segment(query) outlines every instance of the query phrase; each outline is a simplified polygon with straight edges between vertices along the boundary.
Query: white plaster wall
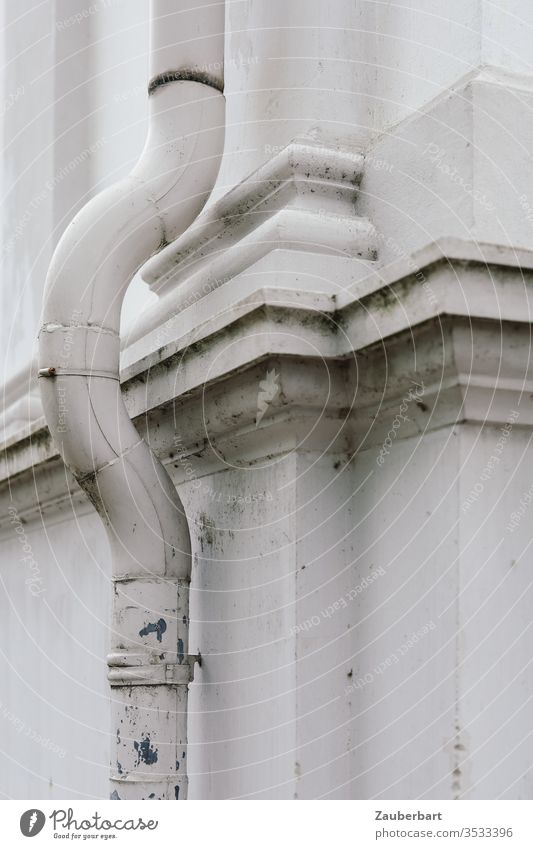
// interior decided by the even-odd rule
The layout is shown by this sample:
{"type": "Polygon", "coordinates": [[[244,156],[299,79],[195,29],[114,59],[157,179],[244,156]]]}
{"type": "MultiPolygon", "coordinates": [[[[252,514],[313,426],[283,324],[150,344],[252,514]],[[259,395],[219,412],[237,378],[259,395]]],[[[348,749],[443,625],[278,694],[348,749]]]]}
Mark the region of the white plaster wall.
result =
{"type": "Polygon", "coordinates": [[[484,0],[482,26],[483,33],[482,46],[482,59],[485,64],[492,65],[504,68],[511,72],[531,75],[533,68],[530,46],[533,24],[531,4],[526,0],[484,0]]]}
{"type": "Polygon", "coordinates": [[[96,136],[105,138],[106,146],[97,151],[92,160],[93,183],[99,189],[126,175],[133,166],[143,147],[147,129],[148,28],[148,4],[140,0],[114,0],[99,9],[89,20],[91,94],[94,108],[92,119],[93,132],[96,136]]]}
{"type": "Polygon", "coordinates": [[[269,462],[266,470],[230,471],[187,485],[186,506],[196,540],[191,613],[191,647],[201,646],[204,664],[191,689],[191,797],[196,798],[407,798],[423,794],[435,799],[452,797],[456,702],[458,554],[457,503],[459,440],[456,431],[446,430],[418,439],[399,440],[383,468],[376,466],[377,447],[366,450],[350,465],[344,455],[297,454],[269,462]],[[274,500],[250,507],[230,503],[255,493],[271,493],[274,500]],[[402,657],[401,646],[411,634],[431,624],[430,632],[402,657]],[[400,659],[382,674],[372,672],[395,653],[400,659]],[[438,482],[427,473],[439,462],[438,482]],[[358,685],[370,673],[374,680],[358,685]]]}
{"type": "Polygon", "coordinates": [[[533,185],[529,160],[533,132],[532,69],[528,46],[533,24],[533,6],[526,2],[479,2],[451,4],[425,3],[413,4],[378,4],[376,26],[381,34],[376,43],[375,113],[372,123],[378,134],[370,149],[358,211],[368,216],[379,232],[380,257],[386,264],[444,235],[528,247],[532,245],[533,185]]]}
{"type": "MultiPolygon", "coordinates": [[[[520,509],[520,499],[530,490],[531,430],[515,425],[500,455],[495,447],[502,436],[501,427],[464,425],[396,442],[382,467],[375,465],[379,447],[363,452],[355,461],[355,486],[366,481],[353,499],[354,535],[358,574],[367,574],[379,565],[387,572],[356,600],[356,626],[352,644],[354,675],[361,685],[349,696],[354,737],[350,768],[352,798],[531,798],[531,735],[527,733],[529,705],[532,697],[531,658],[533,647],[530,618],[532,581],[527,568],[531,538],[528,512],[512,531],[507,528],[513,513],[520,509]],[[502,459],[483,486],[482,496],[465,507],[467,497],[482,480],[486,464],[495,453],[502,459]],[[436,627],[397,660],[398,650],[407,637],[431,621],[436,627]],[[390,659],[395,660],[389,667],[376,672],[390,659]]],[[[351,610],[339,612],[348,621],[354,618],[351,610]]]]}
{"type": "MultiPolygon", "coordinates": [[[[531,145],[533,141],[533,66],[523,78],[491,82],[491,75],[487,73],[488,83],[480,82],[471,87],[474,110],[473,122],[474,178],[473,183],[483,191],[486,202],[477,202],[474,209],[475,223],[473,234],[476,239],[507,245],[522,246],[530,249],[533,244],[533,175],[529,166],[531,145]]],[[[533,8],[530,15],[533,28],[533,8]]]]}
{"type": "Polygon", "coordinates": [[[195,480],[181,489],[193,539],[193,569],[190,642],[191,650],[201,649],[204,660],[190,691],[190,747],[188,751],[190,798],[219,798],[242,797],[290,798],[293,793],[295,749],[294,642],[289,633],[294,617],[295,533],[295,496],[293,488],[296,461],[294,455],[266,465],[266,469],[231,471],[195,480]],[[259,499],[246,505],[246,497],[259,499]]]}
{"type": "Polygon", "coordinates": [[[387,1],[365,5],[374,7],[375,15],[372,29],[374,33],[372,59],[375,69],[371,93],[372,125],[377,131],[391,126],[422,109],[425,105],[480,64],[483,0],[449,0],[445,4],[438,0],[403,0],[392,2],[387,1]]]}
{"type": "Polygon", "coordinates": [[[251,0],[247,3],[229,3],[227,16],[228,28],[225,72],[228,113],[226,155],[218,187],[229,187],[271,157],[277,148],[283,147],[295,136],[318,127],[335,136],[363,135],[368,132],[367,89],[374,69],[365,62],[368,56],[367,27],[368,3],[342,3],[335,0],[273,0],[267,4],[260,0],[251,0]]]}
{"type": "Polygon", "coordinates": [[[110,700],[107,678],[108,625],[111,599],[110,564],[107,542],[99,518],[93,514],[75,517],[65,508],[65,521],[21,524],[15,520],[0,542],[0,585],[2,613],[0,623],[0,720],[1,754],[4,766],[0,780],[1,798],[107,798],[110,743],[110,700]],[[17,530],[23,527],[23,537],[17,530]]]}
{"type": "Polygon", "coordinates": [[[51,26],[51,3],[26,2],[20,4],[3,4],[2,61],[2,161],[0,166],[2,206],[1,230],[2,244],[1,267],[2,279],[0,321],[0,348],[2,356],[2,380],[6,379],[27,361],[32,347],[44,277],[50,258],[50,236],[53,226],[53,195],[45,187],[54,170],[54,151],[53,147],[54,121],[53,109],[54,91],[51,26]]]}
{"type": "MultiPolygon", "coordinates": [[[[526,669],[532,646],[528,620],[527,573],[509,572],[516,551],[528,541],[527,522],[497,550],[502,523],[517,504],[514,486],[496,524],[486,500],[474,510],[461,511],[460,506],[494,448],[500,430],[460,426],[397,441],[382,468],[376,462],[380,446],[371,446],[345,469],[346,457],[306,455],[275,460],[267,470],[230,471],[190,483],[184,490],[195,541],[191,645],[202,647],[205,662],[191,690],[191,793],[193,798],[413,798],[494,797],[506,791],[511,798],[529,798],[529,779],[519,776],[516,757],[509,757],[503,768],[493,769],[494,751],[508,753],[523,737],[524,721],[501,723],[501,716],[512,715],[531,682],[526,669]],[[232,504],[232,499],[271,492],[274,500],[250,507],[232,504]],[[492,715],[496,746],[485,746],[485,707],[492,715]],[[420,630],[427,631],[405,652],[405,641],[420,630]],[[511,680],[509,687],[496,695],[494,680],[511,680]],[[471,544],[481,518],[483,529],[471,544]],[[378,574],[365,589],[361,583],[378,574]],[[508,675],[512,642],[512,676],[508,675]]],[[[508,445],[499,475],[489,485],[497,500],[530,439],[530,432],[516,428],[508,445]]],[[[526,767],[531,754],[527,740],[519,759],[526,767]]],[[[524,491],[531,486],[522,470],[524,491]]]]}
{"type": "Polygon", "coordinates": [[[533,596],[533,577],[530,570],[532,505],[523,498],[531,488],[532,436],[530,428],[520,427],[520,417],[500,455],[501,460],[487,481],[481,477],[502,436],[500,427],[487,427],[481,433],[477,427],[466,426],[461,429],[461,477],[459,493],[460,504],[464,505],[471,491],[481,483],[484,491],[466,510],[461,509],[461,543],[462,551],[460,613],[462,626],[460,683],[461,697],[461,718],[467,759],[462,769],[465,798],[490,798],[531,799],[533,792],[531,766],[533,755],[533,739],[529,731],[531,702],[533,698],[531,608],[533,596]],[[516,527],[509,528],[513,514],[521,510],[521,499],[527,506],[516,527]]]}
{"type": "Polygon", "coordinates": [[[371,47],[371,60],[375,70],[370,91],[371,123],[375,130],[385,129],[422,110],[428,103],[447,89],[455,87],[462,78],[483,65],[497,66],[509,73],[531,75],[533,68],[531,59],[530,42],[533,25],[533,12],[529,0],[454,0],[444,3],[439,0],[384,0],[378,3],[361,3],[362,8],[372,7],[374,18],[367,11],[368,29],[367,42],[371,47]]]}
{"type": "MultiPolygon", "coordinates": [[[[112,0],[107,3],[101,3],[97,13],[90,17],[89,53],[90,61],[91,95],[93,105],[92,122],[93,137],[104,142],[95,152],[91,160],[93,192],[98,191],[129,173],[141,152],[146,138],[148,109],[147,94],[148,68],[148,3],[143,0],[112,0]]],[[[155,301],[155,297],[137,275],[130,286],[123,307],[123,329],[127,331],[128,323],[140,314],[144,308],[155,301]]]]}
{"type": "Polygon", "coordinates": [[[461,239],[495,243],[515,247],[531,248],[533,231],[533,176],[529,166],[530,150],[533,137],[533,98],[530,78],[510,78],[495,70],[487,70],[454,92],[444,94],[426,111],[403,122],[387,134],[382,135],[370,148],[356,211],[369,217],[376,228],[380,260],[385,264],[408,254],[441,237],[455,236],[461,239]]]}
{"type": "Polygon", "coordinates": [[[376,228],[379,259],[385,265],[443,236],[455,236],[462,239],[470,239],[475,225],[475,206],[472,194],[474,183],[474,137],[473,96],[471,87],[465,87],[459,95],[445,94],[425,113],[406,120],[392,132],[382,135],[370,149],[369,163],[365,170],[356,206],[357,213],[368,216],[376,228]],[[457,174],[461,185],[449,177],[451,173],[457,174]],[[470,187],[470,192],[465,190],[464,186],[470,187]]]}
{"type": "MultiPolygon", "coordinates": [[[[0,166],[2,254],[0,258],[2,273],[0,323],[1,379],[6,380],[29,361],[38,327],[45,276],[55,245],[74,214],[96,191],[128,172],[142,149],[146,131],[146,94],[148,37],[147,4],[140,0],[101,0],[54,0],[23,0],[17,4],[3,4],[4,25],[2,29],[2,73],[0,115],[2,122],[3,154],[0,166]]],[[[146,288],[138,281],[129,296],[126,314],[140,310],[146,298],[146,288]]]]}
{"type": "Polygon", "coordinates": [[[444,429],[426,436],[397,440],[382,466],[377,465],[380,445],[367,449],[354,460],[354,493],[352,505],[357,573],[364,576],[381,567],[385,573],[366,591],[358,596],[355,604],[352,641],[354,690],[348,697],[351,706],[354,741],[350,765],[352,798],[452,798],[453,753],[456,706],[456,601],[458,576],[457,485],[459,442],[456,430],[444,429]],[[402,648],[408,639],[425,628],[429,631],[405,652],[402,648]]]}

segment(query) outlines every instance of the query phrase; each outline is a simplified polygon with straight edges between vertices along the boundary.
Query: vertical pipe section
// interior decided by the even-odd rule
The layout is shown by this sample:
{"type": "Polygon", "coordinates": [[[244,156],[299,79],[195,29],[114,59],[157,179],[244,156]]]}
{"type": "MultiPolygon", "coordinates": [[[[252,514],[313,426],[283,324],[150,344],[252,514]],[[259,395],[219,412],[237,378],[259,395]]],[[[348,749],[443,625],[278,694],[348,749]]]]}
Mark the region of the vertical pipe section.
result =
{"type": "Polygon", "coordinates": [[[377,7],[397,10],[398,4],[365,2],[358,0],[257,0],[253,2],[228,2],[229,27],[226,63],[226,82],[233,94],[228,103],[226,155],[220,184],[235,184],[265,163],[296,137],[319,131],[324,137],[324,142],[342,140],[363,146],[370,133],[367,90],[376,73],[375,63],[368,54],[372,40],[372,21],[377,7]]]}
{"type": "Polygon", "coordinates": [[[49,430],[65,462],[98,511],[107,530],[112,553],[113,589],[112,647],[108,659],[113,709],[112,738],[115,742],[110,797],[120,799],[185,799],[187,795],[187,699],[192,667],[188,643],[191,560],[189,531],[184,511],[171,479],[133,426],[123,402],[119,383],[120,313],[125,292],[136,271],[152,255],[183,232],[199,214],[215,184],[224,144],[223,52],[224,4],[206,6],[197,0],[151,0],[150,122],[145,149],[131,174],[90,201],[73,220],[57,246],[47,277],[39,342],[39,384],[49,430]]]}

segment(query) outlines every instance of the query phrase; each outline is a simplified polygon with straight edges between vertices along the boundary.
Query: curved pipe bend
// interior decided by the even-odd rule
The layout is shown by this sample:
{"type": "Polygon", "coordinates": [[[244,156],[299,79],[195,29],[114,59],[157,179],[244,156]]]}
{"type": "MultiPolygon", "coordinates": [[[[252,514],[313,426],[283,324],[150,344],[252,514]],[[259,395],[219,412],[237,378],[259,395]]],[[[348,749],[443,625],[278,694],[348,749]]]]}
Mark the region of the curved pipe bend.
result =
{"type": "Polygon", "coordinates": [[[131,174],[90,201],[73,220],[58,245],[47,276],[39,344],[39,370],[55,369],[54,380],[40,380],[43,404],[49,428],[65,462],[96,505],[111,533],[115,574],[124,576],[140,569],[163,574],[187,571],[188,565],[178,565],[177,551],[183,546],[183,535],[176,532],[174,486],[160,471],[151,453],[139,438],[122,401],[119,382],[119,334],[120,312],[127,287],[140,266],[165,244],[173,240],[193,222],[204,205],[216,178],[223,142],[224,96],[199,82],[175,82],[154,93],[157,105],[145,150],[131,174]],[[160,488],[162,479],[169,491],[146,535],[139,532],[154,511],[150,487],[160,488]],[[121,473],[125,489],[117,491],[114,482],[121,473]],[[159,554],[165,540],[165,567],[159,554]],[[182,135],[178,127],[185,125],[187,132],[182,135]],[[158,522],[166,529],[160,534],[158,522]]]}
{"type": "MultiPolygon", "coordinates": [[[[115,719],[111,734],[117,739],[112,781],[112,798],[187,798],[187,781],[185,761],[188,670],[188,588],[191,565],[189,531],[184,511],[171,479],[133,426],[122,398],[119,380],[119,331],[121,307],[129,282],[147,259],[186,230],[201,211],[215,183],[224,144],[224,97],[216,87],[189,79],[175,79],[151,92],[149,133],[143,153],[131,174],[90,201],[73,220],[57,246],[46,280],[42,324],[39,336],[39,380],[45,416],[52,436],[64,460],[101,515],[110,539],[115,587],[112,644],[109,659],[115,719]]],[[[169,6],[169,0],[154,0],[155,8],[169,6]]]]}

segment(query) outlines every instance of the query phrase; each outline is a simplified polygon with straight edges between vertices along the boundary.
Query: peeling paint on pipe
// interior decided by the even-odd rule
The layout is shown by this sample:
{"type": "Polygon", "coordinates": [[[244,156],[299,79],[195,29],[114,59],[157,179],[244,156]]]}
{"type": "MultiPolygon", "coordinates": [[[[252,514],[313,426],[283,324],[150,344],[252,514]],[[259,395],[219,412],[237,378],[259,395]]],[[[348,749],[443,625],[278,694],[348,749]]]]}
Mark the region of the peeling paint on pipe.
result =
{"type": "Polygon", "coordinates": [[[206,5],[188,0],[151,0],[151,78],[166,75],[161,63],[168,60],[165,83],[151,90],[149,132],[144,151],[130,175],[90,201],[71,222],[55,251],[46,280],[39,350],[39,382],[47,424],[63,458],[98,511],[107,530],[112,554],[114,590],[111,652],[108,658],[113,707],[113,734],[116,746],[111,781],[111,799],[187,799],[187,700],[193,660],[188,653],[189,591],[191,561],[189,529],[183,508],[170,477],[134,428],[123,402],[119,380],[119,330],[121,306],[130,281],[143,263],[186,230],[202,209],[215,183],[223,150],[225,109],[220,80],[213,86],[206,77],[199,81],[197,69],[223,59],[224,3],[211,7],[207,39],[193,38],[206,15],[206,5]],[[181,66],[180,43],[187,45],[185,59],[190,63],[191,75],[176,77],[173,68],[181,66]],[[65,362],[65,338],[69,336],[69,359],[65,362]]]}

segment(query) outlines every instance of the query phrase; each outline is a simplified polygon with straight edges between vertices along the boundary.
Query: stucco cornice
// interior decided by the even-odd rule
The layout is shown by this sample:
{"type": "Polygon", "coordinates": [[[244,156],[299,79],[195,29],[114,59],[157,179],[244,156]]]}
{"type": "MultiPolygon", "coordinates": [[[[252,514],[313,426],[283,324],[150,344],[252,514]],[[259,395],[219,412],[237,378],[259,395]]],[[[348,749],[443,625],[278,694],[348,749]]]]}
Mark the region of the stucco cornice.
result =
{"type": "MultiPolygon", "coordinates": [[[[341,299],[332,295],[266,288],[246,297],[124,369],[120,377],[129,413],[178,481],[183,468],[175,460],[174,434],[180,431],[180,456],[194,454],[199,465],[211,471],[234,454],[243,462],[254,462],[264,453],[274,453],[298,446],[318,451],[325,444],[333,450],[355,450],[368,421],[387,415],[413,379],[424,383],[425,399],[413,419],[415,428],[434,428],[460,421],[504,422],[509,410],[522,402],[521,424],[533,424],[533,411],[524,407],[533,384],[528,352],[532,312],[533,255],[527,251],[443,239],[414,255],[412,259],[366,277],[341,299]],[[256,420],[260,382],[274,369],[280,388],[259,425],[256,420]]],[[[65,471],[42,420],[38,419],[4,444],[0,464],[0,499],[7,504],[15,491],[20,515],[37,516],[41,508],[51,512],[70,499],[81,502],[74,482],[65,471]]],[[[283,263],[283,255],[275,254],[276,261],[283,263]]],[[[372,433],[379,434],[379,420],[372,433]]]]}

